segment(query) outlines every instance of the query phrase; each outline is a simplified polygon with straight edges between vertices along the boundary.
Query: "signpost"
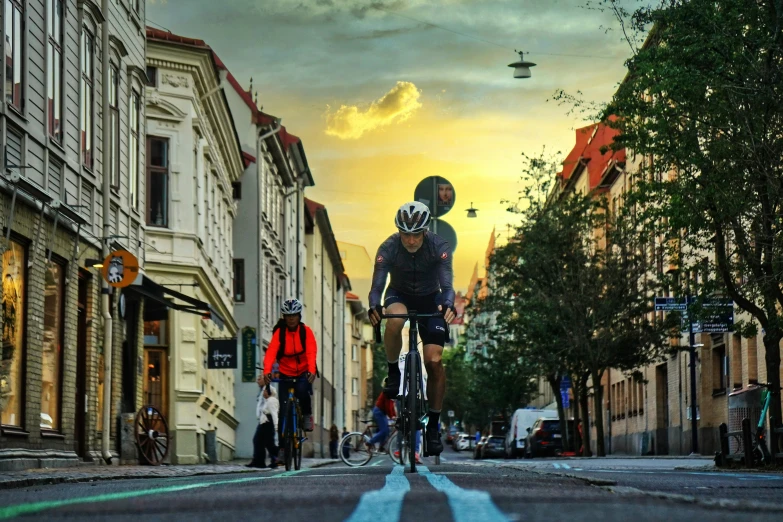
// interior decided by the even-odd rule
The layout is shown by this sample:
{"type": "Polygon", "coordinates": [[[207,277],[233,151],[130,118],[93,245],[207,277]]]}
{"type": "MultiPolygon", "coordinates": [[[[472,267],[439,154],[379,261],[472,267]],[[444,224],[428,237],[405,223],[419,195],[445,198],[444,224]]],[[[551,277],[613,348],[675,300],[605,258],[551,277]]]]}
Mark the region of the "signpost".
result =
{"type": "Polygon", "coordinates": [[[691,421],[692,441],[692,453],[698,453],[698,433],[697,422],[699,418],[696,396],[696,352],[695,333],[723,333],[731,331],[733,327],[733,300],[724,298],[706,298],[701,307],[709,312],[705,320],[694,322],[690,313],[690,308],[697,300],[693,295],[686,298],[668,297],[654,297],[655,311],[677,311],[683,313],[683,321],[687,321],[689,334],[690,382],[691,407],[687,417],[691,421]]]}
{"type": "Polygon", "coordinates": [[[256,382],[256,356],[257,352],[256,345],[256,329],[248,326],[242,329],[242,353],[243,357],[242,364],[242,382],[256,382]]]}
{"type": "Polygon", "coordinates": [[[134,282],[138,275],[139,270],[139,266],[137,258],[129,252],[124,250],[119,250],[109,254],[103,261],[102,274],[104,278],[110,286],[117,288],[123,288],[128,286],[134,282]]]}
{"type": "Polygon", "coordinates": [[[234,337],[233,339],[210,339],[208,342],[208,369],[237,369],[237,341],[234,337]]]}

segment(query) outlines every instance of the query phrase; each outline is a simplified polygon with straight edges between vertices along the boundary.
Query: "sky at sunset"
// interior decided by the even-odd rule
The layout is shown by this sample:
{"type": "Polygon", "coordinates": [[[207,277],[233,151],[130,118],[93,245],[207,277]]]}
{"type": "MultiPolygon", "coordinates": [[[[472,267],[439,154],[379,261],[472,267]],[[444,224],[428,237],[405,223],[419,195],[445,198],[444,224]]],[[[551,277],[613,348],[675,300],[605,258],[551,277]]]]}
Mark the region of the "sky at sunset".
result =
{"type": "Polygon", "coordinates": [[[513,218],[499,201],[517,196],[522,152],[537,154],[542,148],[567,153],[574,144],[574,128],[586,124],[576,116],[567,116],[567,108],[548,101],[556,89],[581,90],[589,100],[607,101],[625,73],[623,63],[630,51],[617,29],[610,15],[582,8],[585,0],[147,0],[147,23],[186,36],[203,39],[214,49],[242,85],[248,88],[251,76],[264,111],[282,118],[287,130],[301,138],[317,186],[307,189],[307,197],[326,205],[337,240],[364,245],[372,257],[381,241],[394,231],[393,216],[400,204],[413,199],[413,190],[421,179],[433,175],[446,177],[455,187],[456,207],[444,218],[457,230],[458,246],[454,256],[455,288],[465,291],[476,261],[482,269],[484,252],[493,226],[503,233],[513,218]],[[531,79],[517,80],[507,65],[519,58],[514,49],[527,51],[525,58],[537,63],[531,79]],[[471,203],[479,210],[476,220],[465,217],[471,203]]]}

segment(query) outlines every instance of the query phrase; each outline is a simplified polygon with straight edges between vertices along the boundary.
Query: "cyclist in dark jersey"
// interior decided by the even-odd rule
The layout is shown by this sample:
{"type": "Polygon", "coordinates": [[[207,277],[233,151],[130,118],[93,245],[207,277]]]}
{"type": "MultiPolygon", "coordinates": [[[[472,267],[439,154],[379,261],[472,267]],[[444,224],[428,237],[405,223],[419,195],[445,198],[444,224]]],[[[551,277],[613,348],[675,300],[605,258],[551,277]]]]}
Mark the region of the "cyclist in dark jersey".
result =
{"type": "MultiPolygon", "coordinates": [[[[420,319],[419,332],[424,346],[423,357],[428,377],[429,420],[427,424],[428,453],[439,456],[443,449],[438,426],[445,390],[446,381],[442,358],[447,326],[455,317],[451,247],[443,238],[426,230],[431,218],[428,207],[420,202],[410,202],[401,206],[396,215],[395,224],[399,231],[388,238],[379,248],[376,256],[371,290],[369,295],[370,319],[374,326],[380,321],[379,313],[404,314],[410,309],[425,314],[444,312],[444,318],[420,319]],[[381,298],[389,273],[391,280],[382,303],[381,298]]],[[[405,319],[389,319],[386,325],[384,340],[389,368],[387,385],[384,391],[391,397],[397,396],[401,377],[398,361],[402,346],[402,331],[405,319]]]]}

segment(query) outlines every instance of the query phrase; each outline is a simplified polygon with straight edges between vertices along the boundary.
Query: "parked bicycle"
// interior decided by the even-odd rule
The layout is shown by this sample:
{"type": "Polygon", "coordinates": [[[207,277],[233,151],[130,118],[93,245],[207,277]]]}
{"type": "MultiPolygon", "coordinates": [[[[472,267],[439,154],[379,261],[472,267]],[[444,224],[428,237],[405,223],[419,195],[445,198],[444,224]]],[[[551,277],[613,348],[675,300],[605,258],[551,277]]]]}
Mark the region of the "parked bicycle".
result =
{"type": "Polygon", "coordinates": [[[395,421],[390,421],[389,424],[391,431],[390,435],[382,446],[386,451],[376,450],[369,442],[374,434],[373,429],[378,427],[369,420],[361,422],[368,424],[363,432],[356,431],[348,433],[341,439],[338,448],[341,460],[347,465],[353,467],[358,467],[363,466],[370,462],[375,456],[387,453],[393,462],[399,464],[401,460],[399,456],[400,447],[395,421]]]}
{"type": "MultiPolygon", "coordinates": [[[[775,458],[768,445],[767,440],[765,422],[765,418],[768,414],[771,401],[780,394],[780,388],[774,391],[769,383],[762,383],[758,385],[765,388],[762,392],[763,407],[752,442],[753,446],[753,457],[754,465],[758,465],[762,464],[767,465],[773,463],[775,458]]],[[[779,438],[774,436],[774,431],[773,432],[772,443],[774,452],[776,452],[780,442],[779,438]]],[[[775,426],[770,426],[774,430],[775,426]]]]}
{"type": "Polygon", "coordinates": [[[279,382],[282,389],[284,384],[288,386],[288,396],[285,415],[281,419],[282,423],[279,449],[284,452],[284,462],[286,471],[290,471],[292,463],[296,471],[301,469],[303,443],[306,439],[303,429],[303,419],[299,403],[295,396],[295,384],[300,381],[306,381],[306,377],[300,377],[297,379],[274,379],[273,382],[279,382]]]}
{"type": "MultiPolygon", "coordinates": [[[[435,317],[442,317],[443,313],[427,314],[419,314],[414,310],[409,310],[407,314],[381,314],[381,319],[399,318],[408,320],[410,325],[409,332],[409,350],[405,358],[404,371],[402,377],[403,387],[401,397],[402,408],[398,411],[397,428],[400,434],[401,442],[400,458],[403,465],[408,461],[411,473],[416,473],[416,448],[417,430],[426,430],[426,424],[428,420],[423,381],[422,363],[418,348],[418,320],[435,317]]],[[[428,457],[426,437],[421,437],[422,457],[428,457]]],[[[375,326],[375,338],[377,343],[382,343],[380,323],[375,326]]],[[[440,463],[439,456],[436,456],[436,464],[440,463]]]]}

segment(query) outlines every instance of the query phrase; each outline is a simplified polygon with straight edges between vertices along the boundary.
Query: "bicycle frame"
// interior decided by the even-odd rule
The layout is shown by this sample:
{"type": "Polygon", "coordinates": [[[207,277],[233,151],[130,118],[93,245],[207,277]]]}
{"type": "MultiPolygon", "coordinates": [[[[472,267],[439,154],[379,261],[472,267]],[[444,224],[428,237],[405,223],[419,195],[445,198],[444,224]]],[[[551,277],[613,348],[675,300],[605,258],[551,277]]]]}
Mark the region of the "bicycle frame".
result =
{"type": "MultiPolygon", "coordinates": [[[[408,457],[411,472],[416,473],[416,431],[426,429],[427,416],[425,412],[425,403],[421,357],[418,351],[418,320],[422,318],[442,317],[443,313],[427,314],[419,314],[414,310],[409,310],[407,314],[382,314],[380,319],[389,319],[396,318],[410,320],[409,337],[409,351],[405,358],[404,375],[403,374],[402,408],[398,415],[398,430],[402,437],[401,459],[406,446],[408,449],[408,457]]],[[[428,456],[426,436],[422,436],[422,456],[428,456]]],[[[376,342],[381,343],[380,322],[375,328],[376,342]]]]}
{"type": "MultiPolygon", "coordinates": [[[[273,382],[284,383],[288,385],[287,407],[290,405],[293,409],[293,413],[291,421],[293,426],[291,431],[293,439],[293,448],[297,456],[300,451],[300,447],[306,438],[297,436],[300,428],[301,412],[298,400],[295,395],[295,383],[306,379],[300,377],[296,379],[274,379],[273,382]]],[[[282,448],[287,435],[288,412],[286,412],[282,419],[280,435],[280,447],[282,448]]],[[[296,455],[286,456],[286,470],[288,471],[290,459],[294,459],[295,468],[299,469],[299,465],[296,455]]]]}

